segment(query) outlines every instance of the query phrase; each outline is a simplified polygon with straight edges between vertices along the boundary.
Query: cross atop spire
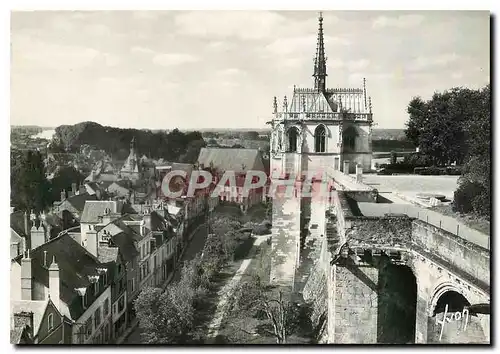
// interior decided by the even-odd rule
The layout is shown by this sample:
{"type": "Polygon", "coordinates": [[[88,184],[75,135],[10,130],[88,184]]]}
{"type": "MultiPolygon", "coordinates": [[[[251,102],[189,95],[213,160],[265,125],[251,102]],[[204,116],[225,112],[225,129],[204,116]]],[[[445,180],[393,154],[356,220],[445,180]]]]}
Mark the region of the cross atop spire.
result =
{"type": "Polygon", "coordinates": [[[316,55],[314,63],[314,72],[313,76],[315,81],[314,88],[319,91],[324,92],[326,91],[326,75],[327,77],[326,68],[326,59],[324,46],[323,25],[323,21],[322,12],[320,12],[318,20],[319,22],[318,34],[316,55]]]}

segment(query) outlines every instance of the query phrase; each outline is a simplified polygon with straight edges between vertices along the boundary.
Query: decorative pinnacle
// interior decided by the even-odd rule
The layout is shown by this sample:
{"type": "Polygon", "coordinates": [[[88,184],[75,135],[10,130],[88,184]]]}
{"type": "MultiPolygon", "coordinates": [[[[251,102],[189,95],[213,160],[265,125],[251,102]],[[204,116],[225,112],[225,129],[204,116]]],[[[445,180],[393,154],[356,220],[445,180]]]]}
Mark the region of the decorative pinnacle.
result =
{"type": "Polygon", "coordinates": [[[372,113],[372,105],[371,96],[368,98],[369,102],[369,113],[372,113]]]}
{"type": "Polygon", "coordinates": [[[365,110],[367,109],[366,92],[366,78],[363,78],[363,88],[364,102],[365,110]]]}
{"type": "Polygon", "coordinates": [[[314,72],[313,76],[315,81],[314,88],[319,91],[324,92],[326,89],[326,59],[324,47],[323,26],[323,21],[322,12],[320,12],[318,20],[319,22],[316,56],[314,62],[314,72]]]}
{"type": "Polygon", "coordinates": [[[275,114],[276,114],[278,109],[277,104],[277,98],[278,97],[274,96],[273,103],[273,109],[275,114]]]}
{"type": "Polygon", "coordinates": [[[288,110],[288,105],[287,98],[288,97],[284,96],[283,107],[285,112],[289,111],[288,110]]]}

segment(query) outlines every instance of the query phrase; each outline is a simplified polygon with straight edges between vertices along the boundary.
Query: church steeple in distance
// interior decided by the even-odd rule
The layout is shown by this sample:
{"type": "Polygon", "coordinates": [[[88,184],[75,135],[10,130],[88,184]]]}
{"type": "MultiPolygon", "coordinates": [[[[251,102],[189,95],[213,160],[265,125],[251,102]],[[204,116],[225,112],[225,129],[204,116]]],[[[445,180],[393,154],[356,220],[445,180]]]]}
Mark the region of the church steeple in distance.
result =
{"type": "Polygon", "coordinates": [[[323,21],[322,12],[320,12],[318,20],[319,22],[318,35],[316,56],[314,62],[314,72],[313,76],[315,81],[314,86],[315,89],[321,92],[326,92],[326,75],[327,77],[326,68],[326,59],[324,46],[323,25],[323,21]]]}

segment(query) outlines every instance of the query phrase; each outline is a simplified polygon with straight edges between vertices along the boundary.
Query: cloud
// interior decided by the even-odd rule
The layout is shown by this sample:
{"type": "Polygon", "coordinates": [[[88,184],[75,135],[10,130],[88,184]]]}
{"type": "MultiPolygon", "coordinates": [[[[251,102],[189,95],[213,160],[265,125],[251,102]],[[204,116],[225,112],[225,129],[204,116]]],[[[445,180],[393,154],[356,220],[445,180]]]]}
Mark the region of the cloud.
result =
{"type": "Polygon", "coordinates": [[[180,53],[170,53],[168,54],[159,54],[153,57],[153,62],[158,65],[163,66],[174,66],[183,64],[196,62],[200,59],[190,54],[180,53]]]}
{"type": "Polygon", "coordinates": [[[368,90],[371,82],[377,82],[382,83],[385,81],[392,80],[396,78],[397,74],[396,72],[378,73],[354,72],[356,73],[351,73],[348,77],[348,82],[353,87],[362,88],[363,83],[363,79],[366,78],[367,82],[368,90]]]}
{"type": "Polygon", "coordinates": [[[108,67],[114,67],[119,65],[121,61],[121,60],[118,56],[107,53],[104,53],[103,55],[105,62],[108,67]]]}
{"type": "Polygon", "coordinates": [[[141,20],[147,20],[145,21],[151,20],[155,20],[160,16],[160,12],[158,11],[151,10],[149,11],[134,11],[132,12],[132,16],[134,19],[141,20]]]}
{"type": "Polygon", "coordinates": [[[274,30],[287,21],[285,17],[279,14],[273,12],[265,11],[192,11],[175,16],[174,21],[179,35],[188,35],[206,38],[218,37],[223,38],[234,37],[245,40],[256,40],[270,37],[275,35],[274,30]]]}
{"type": "Polygon", "coordinates": [[[38,65],[47,68],[64,69],[75,69],[85,67],[91,65],[94,60],[101,56],[100,52],[92,48],[80,46],[68,45],[64,45],[53,43],[49,43],[34,39],[29,36],[13,36],[12,41],[12,61],[13,65],[19,64],[28,62],[29,65],[38,65]]]}
{"type": "Polygon", "coordinates": [[[411,28],[419,25],[424,21],[424,16],[416,14],[410,14],[406,15],[402,15],[393,17],[381,16],[377,17],[372,23],[372,28],[377,29],[392,27],[403,29],[407,28],[411,28]]]}
{"type": "Polygon", "coordinates": [[[85,32],[91,35],[96,36],[110,36],[112,33],[110,29],[110,28],[105,25],[95,23],[97,24],[93,24],[89,25],[85,28],[85,32]]]}
{"type": "Polygon", "coordinates": [[[220,70],[216,72],[216,75],[220,77],[228,77],[233,78],[243,76],[247,75],[246,74],[246,72],[240,69],[236,68],[228,68],[226,69],[220,70]]]}
{"type": "Polygon", "coordinates": [[[154,54],[157,53],[153,50],[149,48],[139,46],[135,46],[130,49],[130,50],[132,53],[147,54],[154,54]]]}
{"type": "Polygon", "coordinates": [[[349,71],[357,71],[365,69],[370,65],[370,61],[366,59],[359,59],[361,60],[352,61],[347,64],[349,71]]]}
{"type": "Polygon", "coordinates": [[[433,57],[419,56],[412,60],[409,64],[407,68],[410,71],[420,71],[436,67],[441,67],[446,66],[452,63],[457,61],[460,57],[455,53],[450,53],[448,54],[444,54],[433,57]]]}
{"type": "MultiPolygon", "coordinates": [[[[277,39],[264,47],[261,55],[265,58],[278,56],[289,57],[293,56],[296,57],[313,57],[316,53],[317,34],[277,39]]],[[[346,46],[350,45],[350,41],[342,37],[326,36],[324,37],[325,45],[325,52],[333,51],[331,46],[346,46]]]]}

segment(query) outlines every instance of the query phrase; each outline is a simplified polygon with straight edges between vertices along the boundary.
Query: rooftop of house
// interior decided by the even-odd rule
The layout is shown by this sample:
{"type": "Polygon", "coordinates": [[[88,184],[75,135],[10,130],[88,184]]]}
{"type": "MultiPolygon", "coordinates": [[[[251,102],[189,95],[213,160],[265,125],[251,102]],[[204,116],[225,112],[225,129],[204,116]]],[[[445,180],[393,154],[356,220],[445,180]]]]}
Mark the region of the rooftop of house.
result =
{"type": "MultiPolygon", "coordinates": [[[[46,309],[50,300],[47,299],[45,300],[36,301],[32,300],[11,300],[11,315],[13,316],[14,314],[24,312],[29,313],[33,313],[33,334],[35,335],[37,334],[46,309]]],[[[14,329],[13,323],[11,323],[11,328],[14,329]]]]}
{"type": "Polygon", "coordinates": [[[80,222],[83,223],[99,223],[99,217],[104,215],[108,209],[111,213],[117,214],[121,214],[123,207],[123,203],[116,201],[99,201],[87,201],[84,207],[80,222]]]}
{"type": "MultiPolygon", "coordinates": [[[[139,253],[134,243],[143,239],[143,237],[135,230],[124,223],[122,219],[117,219],[104,227],[98,232],[102,233],[104,232],[110,235],[112,241],[122,255],[123,259],[126,261],[132,261],[139,253]]],[[[104,251],[106,255],[110,255],[109,254],[108,250],[104,251]]],[[[100,253],[100,249],[98,252],[100,253]]]]}
{"type": "Polygon", "coordinates": [[[132,190],[131,181],[122,179],[123,180],[118,180],[110,184],[107,188],[111,187],[112,185],[116,185],[125,189],[132,190]]]}
{"type": "Polygon", "coordinates": [[[60,205],[67,203],[69,204],[81,214],[84,210],[85,205],[87,201],[96,201],[97,199],[96,195],[91,195],[85,192],[86,193],[78,194],[74,195],[67,198],[63,201],[58,203],[60,205]]]}
{"type": "Polygon", "coordinates": [[[26,326],[22,326],[24,327],[16,327],[10,330],[10,343],[13,344],[21,344],[21,339],[24,332],[26,328],[26,326]]]}
{"type": "MultiPolygon", "coordinates": [[[[86,311],[83,307],[81,296],[76,291],[77,288],[86,288],[91,284],[90,277],[98,274],[98,268],[108,268],[71,237],[66,233],[32,250],[29,255],[31,260],[32,272],[32,276],[35,281],[42,284],[47,288],[49,287],[49,266],[54,258],[59,267],[60,287],[61,313],[72,319],[77,319],[86,311]]],[[[22,263],[22,254],[14,260],[20,264],[22,263]]]]}
{"type": "Polygon", "coordinates": [[[215,168],[221,171],[232,171],[236,173],[245,173],[249,170],[254,170],[265,171],[260,151],[256,149],[217,148],[201,148],[197,161],[200,166],[208,167],[212,165],[215,168]]]}
{"type": "MultiPolygon", "coordinates": [[[[25,219],[24,212],[22,211],[17,211],[15,212],[10,214],[10,223],[11,229],[15,231],[19,236],[24,237],[26,236],[25,225],[25,219]]],[[[28,225],[29,229],[32,227],[28,225]]]]}

